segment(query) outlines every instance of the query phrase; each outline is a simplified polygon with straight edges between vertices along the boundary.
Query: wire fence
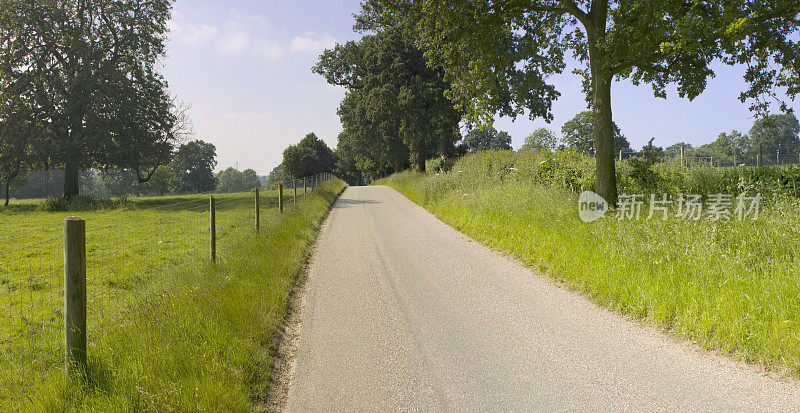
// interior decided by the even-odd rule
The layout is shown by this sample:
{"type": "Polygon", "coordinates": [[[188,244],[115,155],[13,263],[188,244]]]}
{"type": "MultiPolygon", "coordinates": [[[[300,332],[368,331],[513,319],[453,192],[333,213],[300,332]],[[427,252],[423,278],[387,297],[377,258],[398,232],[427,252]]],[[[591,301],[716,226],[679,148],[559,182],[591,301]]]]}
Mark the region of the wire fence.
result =
{"type": "MultiPolygon", "coordinates": [[[[660,159],[664,162],[670,162],[683,165],[689,167],[725,167],[758,166],[793,165],[800,164],[800,154],[796,153],[788,153],[777,151],[769,153],[765,152],[751,151],[747,153],[740,154],[718,155],[701,155],[693,154],[693,152],[688,151],[682,155],[679,153],[673,153],[665,155],[660,159]]],[[[628,160],[634,157],[640,156],[641,152],[630,150],[619,150],[616,155],[617,160],[621,161],[628,160]]]]}
{"type": "MultiPolygon", "coordinates": [[[[242,234],[258,225],[260,211],[281,209],[295,201],[294,192],[285,188],[299,188],[298,197],[308,193],[321,182],[336,178],[331,174],[322,174],[304,178],[308,185],[296,185],[300,180],[284,181],[278,191],[259,191],[235,194],[214,194],[212,203],[207,196],[164,197],[141,203],[149,205],[132,209],[97,213],[87,212],[85,221],[85,323],[86,353],[90,356],[98,353],[107,335],[131,321],[130,305],[141,289],[189,260],[211,260],[210,243],[226,243],[231,235],[242,234]],[[212,226],[211,215],[216,217],[212,226]]],[[[68,373],[65,343],[65,316],[68,311],[65,294],[65,224],[55,217],[53,223],[33,228],[24,227],[26,216],[21,214],[16,228],[26,228],[14,234],[0,235],[0,383],[0,410],[17,410],[34,401],[47,384],[68,373]]],[[[49,217],[53,214],[36,214],[49,217]]]]}

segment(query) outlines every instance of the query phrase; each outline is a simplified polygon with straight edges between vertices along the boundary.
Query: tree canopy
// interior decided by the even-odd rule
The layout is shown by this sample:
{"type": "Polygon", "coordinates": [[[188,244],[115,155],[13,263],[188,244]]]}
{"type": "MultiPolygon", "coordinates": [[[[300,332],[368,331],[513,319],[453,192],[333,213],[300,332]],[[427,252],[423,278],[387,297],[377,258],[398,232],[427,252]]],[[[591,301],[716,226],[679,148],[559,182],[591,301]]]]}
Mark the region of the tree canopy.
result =
{"type": "Polygon", "coordinates": [[[449,0],[370,0],[365,7],[390,22],[400,13],[409,13],[414,18],[418,44],[424,49],[432,65],[443,69],[446,79],[453,84],[447,95],[473,120],[490,123],[495,114],[515,117],[524,114],[534,118],[552,119],[551,106],[559,94],[547,78],[566,69],[569,54],[578,61],[575,72],[584,75],[584,88],[593,113],[597,167],[597,192],[614,206],[617,198],[614,157],[614,136],[611,100],[613,80],[626,78],[637,84],[650,84],[656,96],[665,97],[668,84],[675,83],[679,96],[693,99],[704,91],[709,77],[713,76],[712,62],[746,66],[745,78],[751,86],[740,95],[741,100],[750,102],[753,110],[763,112],[769,108],[768,101],[776,87],[783,88],[791,98],[800,92],[800,55],[795,34],[800,26],[800,4],[795,0],[754,1],[750,0],[688,1],[610,0],[449,0]]]}
{"type": "Polygon", "coordinates": [[[339,136],[337,148],[338,164],[337,169],[341,177],[351,182],[360,182],[365,179],[371,179],[390,171],[400,171],[410,166],[410,149],[400,135],[401,122],[397,116],[392,115],[392,108],[388,106],[391,102],[388,97],[382,97],[383,104],[373,104],[377,95],[382,95],[378,91],[357,89],[348,92],[341,104],[338,113],[343,126],[343,131],[339,136]]]}
{"type": "Polygon", "coordinates": [[[497,150],[508,150],[512,149],[511,144],[511,137],[506,131],[497,131],[494,127],[490,126],[483,129],[472,129],[464,138],[464,142],[467,146],[470,152],[474,152],[480,150],[494,149],[497,150]]]}
{"type": "Polygon", "coordinates": [[[178,148],[170,165],[173,181],[170,186],[176,192],[192,192],[199,193],[212,191],[216,189],[217,185],[217,180],[213,171],[217,164],[216,157],[216,149],[214,145],[200,140],[193,140],[181,145],[178,148]]]}
{"type": "Polygon", "coordinates": [[[548,151],[556,149],[558,145],[558,139],[555,132],[547,128],[539,128],[525,138],[524,143],[521,148],[521,150],[548,151]]]}
{"type": "Polygon", "coordinates": [[[253,169],[245,169],[243,172],[231,167],[217,173],[217,180],[218,182],[217,191],[225,193],[242,192],[253,190],[255,188],[261,188],[261,183],[257,174],[253,169]]]}
{"type": "Polygon", "coordinates": [[[346,87],[349,93],[340,107],[339,112],[348,142],[341,148],[352,153],[346,157],[361,161],[358,167],[362,173],[374,173],[379,171],[400,168],[407,161],[396,155],[410,154],[412,164],[417,171],[425,171],[425,161],[431,153],[444,157],[451,156],[455,151],[454,145],[460,138],[459,127],[463,116],[444,95],[450,85],[444,81],[442,72],[429,65],[422,52],[414,43],[407,24],[401,19],[380,23],[365,9],[357,18],[356,29],[369,33],[359,40],[337,45],[323,53],[313,70],[326,78],[329,83],[346,87]],[[408,151],[400,150],[399,144],[405,145],[408,151]]]}
{"type": "Polygon", "coordinates": [[[301,178],[323,172],[331,172],[334,170],[336,163],[335,155],[325,142],[320,139],[313,132],[306,135],[298,144],[292,145],[284,150],[282,164],[285,172],[290,176],[297,178],[301,178]]]}
{"type": "MultiPolygon", "coordinates": [[[[585,111],[578,114],[562,126],[562,131],[563,141],[567,146],[575,148],[578,152],[589,155],[595,155],[595,141],[596,141],[593,115],[591,111],[585,111]]],[[[630,144],[617,125],[614,123],[612,124],[614,135],[614,152],[617,153],[621,150],[630,150],[630,144]]]]}
{"type": "Polygon", "coordinates": [[[794,114],[782,114],[780,115],[774,115],[761,119],[757,119],[749,132],[749,145],[756,147],[761,143],[764,153],[773,154],[780,152],[786,154],[796,154],[800,153],[800,124],[794,114]]]}
{"type": "Polygon", "coordinates": [[[32,104],[16,105],[16,110],[45,127],[40,133],[28,137],[36,142],[32,146],[47,165],[64,167],[64,196],[70,198],[79,192],[80,170],[91,168],[126,168],[135,171],[140,182],[148,180],[157,167],[168,161],[182,125],[164,79],[156,70],[156,64],[165,52],[165,42],[172,5],[170,0],[126,0],[104,1],[66,0],[1,0],[0,6],[0,86],[5,96],[17,96],[32,104]]]}

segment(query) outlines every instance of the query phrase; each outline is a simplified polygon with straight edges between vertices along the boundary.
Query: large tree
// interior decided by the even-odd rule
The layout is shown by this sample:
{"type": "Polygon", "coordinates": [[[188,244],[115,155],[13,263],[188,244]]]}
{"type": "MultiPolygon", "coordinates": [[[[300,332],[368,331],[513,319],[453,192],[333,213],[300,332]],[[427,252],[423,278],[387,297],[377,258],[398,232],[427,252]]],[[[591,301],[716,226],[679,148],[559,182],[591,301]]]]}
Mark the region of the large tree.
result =
{"type": "Polygon", "coordinates": [[[217,190],[221,192],[229,193],[249,191],[255,188],[261,188],[261,183],[256,173],[253,169],[247,169],[243,171],[240,171],[232,167],[230,167],[217,174],[218,185],[217,190]]]}
{"type": "MultiPolygon", "coordinates": [[[[582,153],[593,156],[596,152],[595,145],[596,140],[595,131],[595,127],[593,119],[593,115],[591,111],[585,111],[578,114],[570,120],[564,123],[562,130],[563,142],[568,146],[573,148],[582,153]]],[[[616,123],[612,123],[614,146],[614,153],[618,153],[621,150],[630,150],[630,144],[626,137],[622,134],[616,123]]]]}
{"type": "Polygon", "coordinates": [[[334,170],[336,163],[335,155],[325,142],[318,138],[315,133],[309,133],[297,144],[287,147],[284,151],[282,164],[285,171],[291,176],[297,179],[324,172],[331,172],[334,170]]]}
{"type": "Polygon", "coordinates": [[[137,171],[139,181],[146,181],[158,165],[166,161],[163,155],[169,153],[176,138],[174,134],[176,119],[165,81],[156,71],[156,64],[165,52],[165,41],[171,9],[171,0],[0,0],[0,81],[1,93],[32,96],[36,102],[32,115],[47,125],[48,133],[38,136],[48,156],[48,164],[65,168],[64,195],[68,199],[80,192],[80,170],[90,168],[129,168],[137,171]]]}
{"type": "Polygon", "coordinates": [[[558,139],[555,132],[547,128],[539,128],[525,138],[524,143],[520,150],[547,151],[555,150],[558,144],[558,139]]]}
{"type": "Polygon", "coordinates": [[[216,157],[216,149],[214,145],[200,140],[193,140],[181,145],[175,153],[170,165],[172,180],[171,186],[174,192],[194,192],[198,193],[214,191],[217,186],[217,180],[213,171],[217,164],[216,157]]]}
{"type": "Polygon", "coordinates": [[[691,147],[684,148],[684,155],[689,154],[690,156],[703,157],[713,157],[715,164],[720,165],[738,163],[742,161],[751,163],[755,163],[756,159],[756,153],[752,150],[750,137],[734,130],[729,133],[721,132],[716,140],[710,143],[702,145],[690,151],[691,147]]]}
{"type": "Polygon", "coordinates": [[[765,118],[756,120],[749,133],[749,143],[757,151],[759,144],[761,145],[764,156],[770,159],[777,153],[795,155],[800,151],[800,124],[794,114],[771,115],[765,118]]]}
{"type": "Polygon", "coordinates": [[[385,25],[377,24],[361,15],[357,17],[356,30],[369,33],[357,42],[351,41],[324,52],[313,70],[324,76],[329,83],[347,87],[349,92],[339,111],[347,136],[372,139],[376,146],[391,150],[396,147],[396,142],[403,142],[408,148],[415,171],[424,171],[426,158],[433,152],[444,158],[453,155],[455,151],[454,143],[460,139],[459,127],[463,116],[444,95],[449,86],[444,80],[442,72],[430,66],[421,51],[414,43],[408,25],[401,21],[390,22],[385,25]]]}
{"type": "Polygon", "coordinates": [[[584,88],[593,113],[597,167],[597,191],[612,204],[616,204],[617,192],[615,174],[611,89],[615,79],[629,78],[634,84],[647,83],[652,85],[656,96],[665,97],[667,84],[676,82],[678,95],[692,99],[703,92],[713,72],[710,65],[716,61],[731,65],[742,64],[747,66],[745,78],[752,86],[741,94],[742,101],[751,100],[753,110],[765,111],[769,105],[765,99],[776,86],[783,87],[790,97],[800,92],[800,55],[795,35],[800,25],[800,3],[796,0],[700,0],[682,1],[619,0],[368,0],[366,8],[390,21],[399,14],[410,13],[417,23],[418,41],[433,65],[443,68],[447,78],[453,85],[449,95],[472,119],[490,122],[496,113],[513,117],[526,113],[531,116],[552,120],[551,104],[560,95],[547,80],[549,75],[563,72],[567,65],[566,55],[571,54],[580,64],[574,70],[584,76],[584,88]]]}
{"type": "Polygon", "coordinates": [[[497,131],[493,126],[489,126],[482,129],[478,128],[470,130],[464,138],[464,142],[467,146],[469,151],[472,152],[491,149],[498,150],[511,150],[511,137],[506,131],[497,131]]]}
{"type": "MultiPolygon", "coordinates": [[[[380,91],[357,89],[348,92],[341,104],[338,111],[343,128],[343,132],[339,136],[337,147],[337,168],[342,175],[340,177],[351,182],[369,181],[391,171],[397,172],[410,166],[410,151],[401,135],[401,122],[398,116],[392,114],[390,105],[374,103],[379,99],[384,102],[391,102],[390,89],[380,91]]],[[[433,147],[426,154],[431,155],[433,147]]]]}

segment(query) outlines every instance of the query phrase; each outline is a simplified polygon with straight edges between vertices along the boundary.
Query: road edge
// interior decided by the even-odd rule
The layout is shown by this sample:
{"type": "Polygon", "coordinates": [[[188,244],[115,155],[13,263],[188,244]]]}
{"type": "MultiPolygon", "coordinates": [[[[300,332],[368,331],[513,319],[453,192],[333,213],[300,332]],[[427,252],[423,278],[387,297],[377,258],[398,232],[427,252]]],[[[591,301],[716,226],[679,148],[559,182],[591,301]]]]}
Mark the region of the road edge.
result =
{"type": "Polygon", "coordinates": [[[275,342],[277,348],[271,369],[267,395],[264,405],[266,412],[281,412],[285,410],[288,404],[290,390],[293,384],[302,327],[302,315],[305,307],[306,289],[310,269],[314,261],[321,237],[325,233],[331,222],[333,210],[344,192],[349,187],[345,187],[331,204],[327,214],[319,228],[316,239],[309,249],[306,261],[290,292],[287,305],[287,311],[275,342]]]}

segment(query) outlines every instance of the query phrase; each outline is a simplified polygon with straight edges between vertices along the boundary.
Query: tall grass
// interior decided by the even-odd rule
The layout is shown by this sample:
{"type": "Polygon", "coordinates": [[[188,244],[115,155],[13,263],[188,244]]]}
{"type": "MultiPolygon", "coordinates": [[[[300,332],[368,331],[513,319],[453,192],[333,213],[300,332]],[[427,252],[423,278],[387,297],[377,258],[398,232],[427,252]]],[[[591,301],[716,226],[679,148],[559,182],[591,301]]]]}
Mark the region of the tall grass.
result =
{"type": "MultiPolygon", "coordinates": [[[[203,261],[208,259],[208,196],[181,196],[177,197],[139,198],[126,204],[124,208],[66,213],[12,208],[0,215],[0,225],[4,230],[0,236],[0,368],[0,411],[27,399],[55,375],[64,374],[57,370],[63,366],[63,260],[62,219],[69,214],[77,214],[87,220],[87,296],[89,341],[91,345],[126,319],[119,311],[150,283],[189,261],[203,261]]],[[[253,193],[218,195],[217,224],[219,243],[223,247],[236,237],[228,236],[252,229],[253,193]]],[[[264,205],[275,205],[277,193],[266,193],[264,205]]]]}
{"type": "MultiPolygon", "coordinates": [[[[611,217],[585,224],[577,216],[577,193],[583,179],[591,183],[591,172],[587,169],[582,173],[548,172],[537,155],[493,152],[469,156],[457,162],[449,173],[429,174],[400,173],[378,183],[392,186],[460,231],[490,246],[506,252],[589,296],[600,304],[628,315],[648,320],[680,336],[692,339],[703,346],[800,376],[800,258],[797,242],[800,238],[800,201],[780,191],[770,193],[768,205],[757,221],[703,221],[659,220],[620,221],[611,217]]],[[[673,188],[678,192],[724,192],[751,189],[738,185],[749,178],[730,170],[678,171],[676,166],[661,165],[662,171],[676,171],[686,182],[673,188]],[[737,179],[724,177],[737,174],[737,179]]],[[[749,171],[767,177],[749,181],[764,188],[778,172],[749,171]]]]}
{"type": "MultiPolygon", "coordinates": [[[[617,163],[617,179],[619,191],[631,194],[642,193],[665,193],[676,196],[679,192],[707,194],[724,193],[736,195],[742,192],[761,192],[766,198],[781,194],[800,198],[800,165],[786,165],[762,167],[713,167],[709,166],[683,167],[674,161],[656,164],[643,171],[637,165],[643,164],[632,159],[617,163]]],[[[453,165],[442,165],[438,160],[428,161],[429,170],[433,173],[450,172],[469,175],[472,180],[488,181],[509,180],[535,183],[574,192],[594,189],[596,185],[595,161],[593,157],[582,155],[570,149],[551,152],[514,151],[483,151],[460,159],[453,165]]]]}
{"type": "Polygon", "coordinates": [[[262,214],[261,230],[255,234],[250,220],[246,229],[230,231],[218,249],[218,262],[213,264],[207,258],[185,258],[150,278],[151,282],[138,286],[135,295],[118,310],[98,320],[96,324],[108,326],[105,333],[90,340],[88,369],[83,377],[71,380],[64,379],[63,373],[48,375],[48,383],[20,408],[38,411],[242,411],[257,408],[264,399],[274,352],[275,337],[285,314],[288,295],[304,265],[311,244],[332,202],[345,186],[340,180],[323,183],[280,215],[274,208],[262,214]]]}

